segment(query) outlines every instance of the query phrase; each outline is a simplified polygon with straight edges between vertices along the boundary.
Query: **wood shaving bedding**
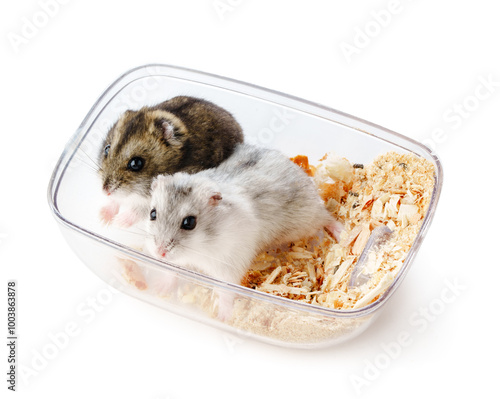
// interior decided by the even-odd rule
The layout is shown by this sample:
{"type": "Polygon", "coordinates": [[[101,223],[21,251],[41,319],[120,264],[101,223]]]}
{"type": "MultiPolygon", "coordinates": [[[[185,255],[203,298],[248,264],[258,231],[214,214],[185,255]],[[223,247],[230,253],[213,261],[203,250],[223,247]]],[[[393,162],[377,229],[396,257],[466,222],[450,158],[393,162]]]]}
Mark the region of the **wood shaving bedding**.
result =
{"type": "MultiPolygon", "coordinates": [[[[332,154],[327,154],[316,167],[309,165],[307,157],[301,156],[295,160],[313,178],[326,205],[333,215],[344,223],[345,228],[339,243],[324,231],[320,236],[272,249],[259,254],[242,281],[242,285],[259,291],[305,303],[338,310],[359,309],[377,300],[391,284],[401,268],[419,231],[431,199],[434,185],[434,167],[432,163],[414,155],[391,152],[379,156],[369,165],[353,164],[332,154]],[[351,273],[374,228],[384,225],[393,230],[390,238],[368,260],[366,268],[372,277],[364,286],[352,288],[348,287],[351,273]]],[[[290,342],[305,345],[327,345],[361,331],[371,318],[371,314],[355,317],[328,317],[238,295],[236,295],[231,319],[226,322],[245,334],[254,334],[265,337],[275,343],[290,342]]],[[[218,294],[210,287],[180,279],[173,289],[169,289],[169,302],[191,305],[193,311],[200,310],[217,319],[218,294]]],[[[122,260],[122,272],[125,279],[142,291],[157,298],[164,297],[164,290],[155,288],[155,282],[161,275],[149,276],[151,270],[146,264],[142,267],[122,260]]]]}
{"type": "Polygon", "coordinates": [[[145,277],[143,273],[143,269],[134,261],[130,259],[124,258],[117,258],[122,267],[122,275],[128,283],[133,285],[139,290],[144,290],[148,289],[148,285],[145,277]]]}
{"type": "Polygon", "coordinates": [[[401,268],[418,233],[430,202],[434,184],[434,167],[431,162],[412,154],[401,154],[390,152],[377,157],[370,165],[352,164],[346,159],[328,153],[316,167],[310,167],[304,156],[300,156],[298,164],[313,172],[314,180],[327,207],[346,226],[339,243],[327,234],[316,239],[316,243],[309,240],[293,243],[286,249],[268,251],[259,255],[243,280],[242,285],[260,291],[306,303],[344,310],[360,308],[376,300],[389,287],[401,268]],[[373,278],[360,287],[348,287],[351,273],[374,228],[384,224],[392,230],[392,235],[376,254],[371,254],[366,267],[373,278]]]}

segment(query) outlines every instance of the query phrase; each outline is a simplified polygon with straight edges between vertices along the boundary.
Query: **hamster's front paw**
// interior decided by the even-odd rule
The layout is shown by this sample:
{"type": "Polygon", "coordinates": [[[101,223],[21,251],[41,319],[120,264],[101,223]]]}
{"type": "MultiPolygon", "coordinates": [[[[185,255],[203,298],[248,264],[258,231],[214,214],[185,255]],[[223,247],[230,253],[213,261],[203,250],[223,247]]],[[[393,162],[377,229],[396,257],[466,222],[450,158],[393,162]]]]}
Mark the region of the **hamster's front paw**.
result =
{"type": "Polygon", "coordinates": [[[153,285],[153,289],[156,294],[160,297],[168,297],[177,290],[178,280],[176,276],[170,275],[162,275],[155,278],[153,285]]]}
{"type": "Polygon", "coordinates": [[[332,236],[333,235],[337,242],[340,242],[341,234],[345,229],[343,223],[336,219],[334,219],[330,224],[326,226],[326,229],[331,232],[332,236]]]}
{"type": "Polygon", "coordinates": [[[234,298],[231,294],[223,292],[219,292],[219,297],[218,310],[217,319],[222,322],[227,322],[231,319],[233,311],[234,306],[233,305],[234,298]]]}
{"type": "Polygon", "coordinates": [[[111,201],[111,202],[101,208],[99,214],[100,220],[105,224],[110,224],[119,211],[119,205],[116,201],[111,201]]]}
{"type": "Polygon", "coordinates": [[[140,219],[140,215],[136,212],[130,209],[120,212],[113,220],[113,224],[117,225],[119,227],[128,228],[132,226],[137,223],[140,219]]]}

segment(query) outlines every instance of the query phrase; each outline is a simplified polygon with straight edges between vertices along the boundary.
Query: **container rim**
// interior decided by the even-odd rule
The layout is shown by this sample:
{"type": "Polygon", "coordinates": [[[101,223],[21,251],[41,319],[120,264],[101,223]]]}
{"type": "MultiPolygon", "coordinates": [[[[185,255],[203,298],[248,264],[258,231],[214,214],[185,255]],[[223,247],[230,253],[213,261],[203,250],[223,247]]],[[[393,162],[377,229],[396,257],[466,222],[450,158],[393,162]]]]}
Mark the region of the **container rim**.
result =
{"type": "MultiPolygon", "coordinates": [[[[322,316],[340,318],[358,318],[374,312],[387,302],[404,279],[430,225],[433,219],[442,188],[443,174],[442,165],[437,155],[432,149],[413,139],[373,123],[315,102],[267,88],[214,74],[203,72],[188,68],[164,64],[147,64],[130,69],[118,77],[98,98],[66,145],[52,173],[47,190],[47,198],[52,214],[61,225],[75,231],[131,257],[140,262],[145,262],[157,268],[169,270],[188,278],[245,296],[255,298],[281,306],[322,316]],[[164,261],[160,261],[146,254],[114,241],[75,224],[62,215],[57,204],[57,197],[61,180],[80,143],[85,137],[93,121],[94,114],[98,115],[109,101],[125,86],[139,79],[154,76],[170,77],[209,85],[283,105],[266,97],[272,95],[284,98],[295,103],[295,107],[288,104],[285,106],[304,112],[313,113],[297,106],[299,105],[312,107],[350,120],[363,127],[344,124],[349,127],[401,147],[403,147],[364,129],[364,126],[375,129],[412,144],[430,157],[435,167],[435,181],[428,209],[418,234],[400,270],[391,284],[377,300],[361,308],[341,310],[303,303],[262,292],[238,285],[224,282],[164,261]],[[234,86],[230,88],[201,80],[199,78],[214,80],[220,83],[229,83],[234,86]],[[155,69],[154,73],[147,72],[155,69]],[[258,95],[249,91],[256,91],[258,95]]],[[[330,118],[331,122],[345,124],[330,118]]],[[[405,150],[415,153],[410,148],[405,150]]]]}

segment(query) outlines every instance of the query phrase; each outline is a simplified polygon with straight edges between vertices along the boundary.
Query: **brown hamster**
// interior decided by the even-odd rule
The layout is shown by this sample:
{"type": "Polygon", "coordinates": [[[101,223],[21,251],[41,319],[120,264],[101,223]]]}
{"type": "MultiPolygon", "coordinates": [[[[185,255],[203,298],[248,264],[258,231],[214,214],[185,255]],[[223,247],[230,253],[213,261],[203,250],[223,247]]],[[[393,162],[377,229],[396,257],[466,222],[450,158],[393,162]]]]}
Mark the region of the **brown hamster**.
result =
{"type": "Polygon", "coordinates": [[[157,105],[143,108],[137,111],[126,111],[109,131],[100,151],[100,167],[99,171],[102,181],[102,190],[112,199],[101,211],[101,218],[106,222],[114,221],[123,226],[130,226],[140,219],[147,210],[151,183],[154,177],[160,174],[171,174],[178,172],[194,173],[204,169],[215,167],[231,155],[236,145],[243,142],[243,133],[240,125],[228,111],[206,100],[185,96],[178,96],[157,105]],[[128,204],[127,210],[117,217],[121,205],[128,204]]]}

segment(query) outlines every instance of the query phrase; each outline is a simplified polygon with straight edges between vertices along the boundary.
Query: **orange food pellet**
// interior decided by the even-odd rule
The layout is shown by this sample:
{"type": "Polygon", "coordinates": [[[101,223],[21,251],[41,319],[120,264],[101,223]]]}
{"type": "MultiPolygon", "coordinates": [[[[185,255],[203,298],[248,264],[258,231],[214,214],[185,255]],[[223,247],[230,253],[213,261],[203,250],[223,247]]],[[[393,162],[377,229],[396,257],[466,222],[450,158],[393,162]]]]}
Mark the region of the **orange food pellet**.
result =
{"type": "Polygon", "coordinates": [[[309,176],[313,176],[313,171],[312,171],[308,161],[308,157],[304,155],[298,155],[293,158],[289,158],[304,170],[309,176]]]}
{"type": "Polygon", "coordinates": [[[344,189],[344,184],[340,181],[332,183],[324,183],[320,185],[320,195],[322,199],[326,202],[328,199],[332,198],[339,202],[340,202],[341,198],[345,196],[346,192],[344,189]]]}

